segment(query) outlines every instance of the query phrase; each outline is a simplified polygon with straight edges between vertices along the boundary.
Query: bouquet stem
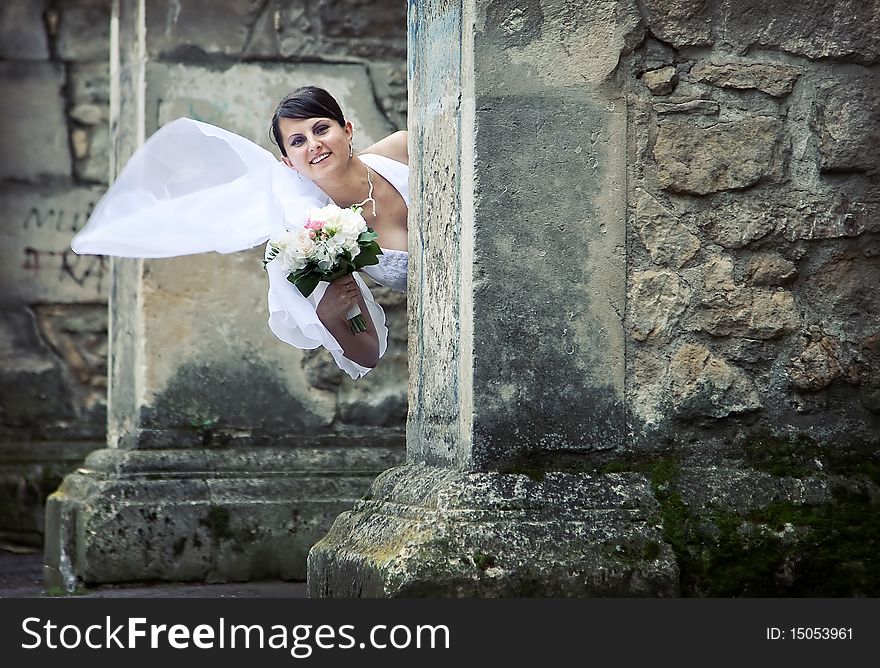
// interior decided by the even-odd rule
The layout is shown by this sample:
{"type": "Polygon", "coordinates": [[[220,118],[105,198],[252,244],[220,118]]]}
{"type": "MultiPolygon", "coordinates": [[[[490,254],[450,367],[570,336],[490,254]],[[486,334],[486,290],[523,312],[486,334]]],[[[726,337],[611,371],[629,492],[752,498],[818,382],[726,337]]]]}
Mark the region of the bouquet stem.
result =
{"type": "Polygon", "coordinates": [[[367,329],[366,323],[363,317],[359,306],[356,303],[346,314],[346,316],[349,326],[351,332],[355,334],[365,332],[367,329]]]}

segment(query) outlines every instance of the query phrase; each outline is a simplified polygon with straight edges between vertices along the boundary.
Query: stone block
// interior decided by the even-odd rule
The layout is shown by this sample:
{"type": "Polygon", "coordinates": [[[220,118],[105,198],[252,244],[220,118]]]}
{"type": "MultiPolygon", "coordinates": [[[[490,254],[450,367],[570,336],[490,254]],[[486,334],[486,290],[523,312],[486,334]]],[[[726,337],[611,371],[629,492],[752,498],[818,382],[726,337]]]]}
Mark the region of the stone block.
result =
{"type": "Polygon", "coordinates": [[[48,60],[49,52],[46,28],[43,18],[46,4],[44,0],[6,0],[0,7],[0,58],[7,60],[48,60]]]}
{"type": "Polygon", "coordinates": [[[684,99],[680,101],[670,99],[665,102],[653,102],[652,107],[656,113],[660,114],[683,113],[692,113],[706,115],[718,115],[721,106],[716,102],[712,100],[700,99],[684,99]]]}
{"type": "Polygon", "coordinates": [[[784,135],[781,122],[775,118],[759,116],[739,121],[721,122],[705,129],[683,122],[666,121],[660,123],[653,152],[658,168],[658,180],[662,188],[675,192],[703,195],[726,190],[746,188],[763,181],[778,182],[784,178],[790,143],[784,135]]]}
{"type": "Polygon", "coordinates": [[[149,57],[180,57],[193,52],[237,57],[243,53],[252,27],[256,21],[261,10],[267,12],[266,3],[256,0],[151,0],[146,15],[147,50],[149,57]]]}
{"type": "Polygon", "coordinates": [[[2,62],[0,66],[0,116],[5,119],[0,129],[0,179],[35,181],[47,178],[71,178],[71,158],[65,113],[65,101],[62,89],[64,85],[64,71],[62,66],[55,63],[23,62],[2,62]]]}
{"type": "Polygon", "coordinates": [[[809,272],[804,272],[799,281],[803,303],[808,304],[811,321],[819,323],[838,323],[850,341],[858,341],[874,335],[880,328],[880,291],[876,290],[877,276],[877,264],[880,259],[880,243],[875,239],[860,244],[861,249],[840,249],[814,261],[809,272]]]}
{"type": "Polygon", "coordinates": [[[861,77],[854,80],[829,82],[823,84],[819,91],[813,125],[819,140],[819,163],[822,170],[828,172],[877,171],[880,167],[880,159],[875,148],[880,142],[880,78],[870,77],[861,77]]]}
{"type": "Polygon", "coordinates": [[[88,64],[74,63],[68,66],[68,82],[71,99],[74,109],[86,105],[94,105],[102,109],[102,116],[105,120],[109,115],[109,99],[110,95],[109,76],[109,63],[101,63],[88,64]]]}
{"type": "Polygon", "coordinates": [[[336,520],[327,535],[311,549],[307,563],[310,597],[574,597],[597,596],[677,596],[678,567],[657,523],[656,502],[647,480],[639,474],[611,474],[603,476],[549,472],[539,481],[518,474],[468,473],[411,465],[386,471],[374,483],[365,498],[336,520]]]}
{"type": "Polygon", "coordinates": [[[628,327],[633,338],[638,341],[650,339],[669,340],[676,332],[678,323],[690,301],[691,294],[689,288],[673,272],[666,270],[649,270],[633,272],[627,313],[628,327]]]}
{"type": "Polygon", "coordinates": [[[859,0],[804,0],[793,4],[784,0],[744,0],[722,4],[717,26],[723,27],[719,39],[742,53],[756,47],[773,50],[779,50],[813,59],[828,59],[848,60],[867,64],[876,62],[880,56],[880,9],[876,3],[859,0]]]}
{"type": "Polygon", "coordinates": [[[643,82],[653,94],[658,96],[667,95],[673,92],[678,81],[677,69],[673,66],[667,66],[656,70],[645,71],[641,76],[643,82]]]}
{"type": "Polygon", "coordinates": [[[679,269],[693,258],[700,249],[700,242],[697,236],[688,229],[671,210],[664,206],[655,198],[643,190],[638,189],[636,204],[636,224],[640,238],[650,254],[653,261],[658,264],[665,264],[679,269]]]}
{"type": "Polygon", "coordinates": [[[109,61],[110,45],[110,23],[111,3],[107,0],[65,0],[59,7],[59,14],[57,42],[58,56],[64,61],[95,62],[109,61]]]}
{"type": "Polygon", "coordinates": [[[84,154],[78,155],[74,165],[75,174],[80,181],[94,183],[107,184],[109,177],[109,154],[110,150],[109,141],[109,128],[107,124],[99,124],[85,131],[87,137],[84,154]]]}
{"type": "Polygon", "coordinates": [[[712,354],[707,347],[686,343],[676,351],[669,363],[669,378],[672,402],[677,417],[684,418],[705,417],[720,418],[735,414],[755,411],[762,407],[758,391],[752,379],[743,371],[735,367],[722,358],[712,354]]]}
{"type": "Polygon", "coordinates": [[[800,318],[792,292],[783,289],[750,288],[734,283],[732,262],[727,258],[713,256],[702,267],[702,286],[694,293],[700,305],[691,318],[690,326],[697,331],[704,331],[715,336],[740,336],[764,340],[778,337],[799,327],[800,318]]]}
{"type": "Polygon", "coordinates": [[[787,370],[790,381],[794,388],[801,391],[818,391],[826,388],[839,378],[844,377],[845,370],[842,361],[842,354],[840,342],[836,339],[821,332],[805,337],[800,353],[791,359],[787,370]]]}
{"type": "Polygon", "coordinates": [[[644,0],[643,5],[644,19],[650,32],[661,40],[677,48],[693,46],[707,46],[713,43],[710,7],[709,0],[644,0]]]}
{"type": "Polygon", "coordinates": [[[720,298],[711,298],[709,303],[703,305],[693,320],[694,329],[707,332],[715,336],[741,336],[760,339],[772,339],[797,329],[801,323],[793,296],[790,291],[752,290],[743,288],[720,298]]]}
{"type": "Polygon", "coordinates": [[[0,405],[0,423],[6,426],[32,428],[46,422],[54,423],[73,420],[77,417],[62,364],[39,334],[33,314],[23,309],[1,309],[0,314],[0,405]]]}
{"type": "Polygon", "coordinates": [[[379,470],[399,463],[403,452],[400,447],[296,449],[263,448],[255,450],[163,450],[155,453],[104,449],[89,454],[84,469],[68,476],[47,504],[46,583],[73,591],[79,583],[89,584],[151,580],[166,581],[242,581],[262,579],[305,579],[307,551],[327,529],[335,516],[361,495],[379,470]],[[337,476],[322,475],[329,469],[347,472],[337,476]]]}
{"type": "Polygon", "coordinates": [[[720,196],[713,198],[712,205],[697,214],[695,218],[698,225],[711,241],[725,248],[738,249],[763,238],[772,233],[785,218],[764,199],[745,198],[740,195],[725,197],[720,196]]]}
{"type": "Polygon", "coordinates": [[[7,304],[105,302],[107,298],[109,264],[105,258],[98,256],[78,256],[69,249],[70,238],[85,224],[88,216],[104,191],[102,187],[55,188],[6,185],[0,191],[0,258],[0,283],[3,287],[0,302],[7,304]]]}
{"type": "Polygon", "coordinates": [[[692,80],[723,88],[744,89],[755,89],[775,97],[780,97],[790,94],[801,71],[799,67],[777,63],[728,62],[727,63],[699,62],[690,71],[689,76],[692,80]]]}
{"type": "Polygon", "coordinates": [[[365,147],[389,134],[394,128],[375,106],[374,99],[363,95],[363,91],[372,88],[365,66],[342,64],[301,64],[292,70],[286,65],[262,64],[236,64],[222,70],[196,65],[149,63],[147,79],[147,126],[158,127],[181,116],[216,124],[246,137],[268,149],[277,152],[269,137],[269,121],[277,103],[283,96],[302,85],[313,84],[326,88],[337,98],[346,116],[356,127],[355,147],[365,147]]]}
{"type": "Polygon", "coordinates": [[[776,253],[759,253],[750,259],[745,269],[745,274],[747,282],[754,285],[780,285],[794,279],[797,275],[796,264],[776,253]]]}

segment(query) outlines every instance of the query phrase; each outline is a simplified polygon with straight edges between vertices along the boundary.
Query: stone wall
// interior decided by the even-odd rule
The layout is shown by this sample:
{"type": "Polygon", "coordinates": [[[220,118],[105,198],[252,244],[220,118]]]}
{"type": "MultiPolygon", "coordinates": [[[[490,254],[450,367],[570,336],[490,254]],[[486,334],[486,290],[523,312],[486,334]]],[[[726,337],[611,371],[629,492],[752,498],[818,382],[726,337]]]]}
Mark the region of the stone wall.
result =
{"type": "Polygon", "coordinates": [[[106,418],[106,375],[108,262],[102,257],[77,257],[68,248],[70,237],[81,227],[106,186],[108,174],[108,101],[109,0],[72,1],[10,0],[0,8],[0,111],[5,119],[0,134],[0,360],[0,538],[38,545],[42,534],[43,500],[87,452],[103,444],[106,418]]]}
{"type": "Polygon", "coordinates": [[[875,286],[880,274],[880,187],[876,146],[880,133],[880,3],[873,1],[746,2],[697,0],[646,0],[640,3],[640,21],[609,85],[624,92],[629,110],[627,262],[627,406],[637,468],[650,471],[663,507],[668,539],[677,551],[685,595],[877,595],[880,585],[875,517],[880,465],[880,295],[875,286]]]}
{"type": "Polygon", "coordinates": [[[870,285],[880,274],[880,165],[873,147],[880,137],[880,41],[874,31],[880,22],[878,3],[761,3],[761,12],[751,12],[742,4],[652,0],[645,3],[644,41],[622,60],[616,76],[626,90],[631,112],[628,267],[629,399],[636,438],[717,439],[760,432],[782,437],[806,435],[813,439],[875,440],[880,419],[880,357],[880,296],[870,285]],[[753,17],[769,10],[771,17],[756,24],[753,17]]]}
{"type": "MultiPolygon", "coordinates": [[[[107,305],[110,264],[107,258],[74,255],[66,247],[106,187],[109,170],[109,78],[110,0],[13,0],[0,7],[0,108],[8,120],[0,131],[0,232],[3,260],[0,264],[0,491],[0,533],[15,540],[38,544],[42,536],[42,500],[85,453],[104,445],[106,426],[107,305]]],[[[222,118],[242,119],[241,127],[230,127],[269,148],[267,130],[272,108],[248,108],[247,100],[275,98],[313,76],[378,109],[378,118],[365,121],[386,131],[406,126],[405,3],[397,2],[368,3],[355,0],[224,2],[151,0],[147,17],[152,77],[167,79],[174,93],[147,103],[155,112],[152,128],[181,114],[215,123],[222,118]],[[236,92],[224,97],[220,88],[236,92]]],[[[319,432],[359,434],[365,426],[401,436],[406,413],[406,309],[403,297],[378,289],[377,298],[386,306],[392,341],[383,363],[363,381],[351,382],[322,351],[308,351],[293,359],[278,341],[279,359],[296,365],[290,376],[303,379],[307,403],[321,406],[319,432]]],[[[223,415],[210,413],[198,402],[193,414],[184,402],[170,408],[198,442],[208,429],[219,443],[240,436],[239,424],[224,424],[223,415]]],[[[202,394],[197,376],[192,387],[176,388],[192,397],[202,394]]],[[[253,283],[260,281],[258,260],[248,254],[246,261],[255,266],[253,283]]],[[[254,307],[261,318],[266,296],[254,307]]],[[[161,266],[172,273],[173,260],[161,266]]]]}

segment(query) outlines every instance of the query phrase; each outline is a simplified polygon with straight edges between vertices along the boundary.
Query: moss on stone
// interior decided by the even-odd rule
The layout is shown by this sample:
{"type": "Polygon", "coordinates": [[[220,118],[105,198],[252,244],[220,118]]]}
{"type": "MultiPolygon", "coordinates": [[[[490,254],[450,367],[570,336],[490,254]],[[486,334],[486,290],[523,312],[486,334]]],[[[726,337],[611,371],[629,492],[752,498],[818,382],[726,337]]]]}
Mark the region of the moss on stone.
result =
{"type": "Polygon", "coordinates": [[[681,591],[683,596],[729,597],[734,596],[768,597],[781,596],[880,596],[880,522],[877,518],[878,504],[868,494],[841,487],[835,491],[833,503],[814,505],[779,502],[745,512],[715,508],[699,512],[689,509],[676,488],[677,464],[671,460],[661,460],[645,468],[659,503],[664,536],[676,555],[681,573],[681,591]]]}
{"type": "Polygon", "coordinates": [[[472,557],[475,564],[481,571],[485,571],[489,568],[495,566],[495,557],[492,555],[479,552],[475,552],[472,557]]]}

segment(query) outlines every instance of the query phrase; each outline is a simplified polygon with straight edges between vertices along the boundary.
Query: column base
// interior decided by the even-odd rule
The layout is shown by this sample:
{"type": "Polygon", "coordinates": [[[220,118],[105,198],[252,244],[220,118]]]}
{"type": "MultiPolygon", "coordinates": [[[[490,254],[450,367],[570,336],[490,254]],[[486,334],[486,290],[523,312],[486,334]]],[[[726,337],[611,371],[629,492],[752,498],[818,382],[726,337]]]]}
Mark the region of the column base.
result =
{"type": "Polygon", "coordinates": [[[305,580],[307,551],[327,530],[334,518],[361,496],[377,473],[401,462],[405,451],[401,446],[355,447],[160,450],[142,451],[107,449],[94,451],[86,459],[83,467],[66,477],[57,491],[48,498],[46,509],[44,579],[47,587],[74,591],[79,585],[155,581],[202,581],[305,580]]]}
{"type": "Polygon", "coordinates": [[[644,475],[632,473],[598,475],[549,473],[539,481],[520,474],[468,473],[424,466],[406,465],[384,472],[354,509],[338,517],[327,535],[312,548],[307,561],[310,597],[543,597],[678,596],[679,574],[673,551],[662,537],[658,504],[644,475]]]}

